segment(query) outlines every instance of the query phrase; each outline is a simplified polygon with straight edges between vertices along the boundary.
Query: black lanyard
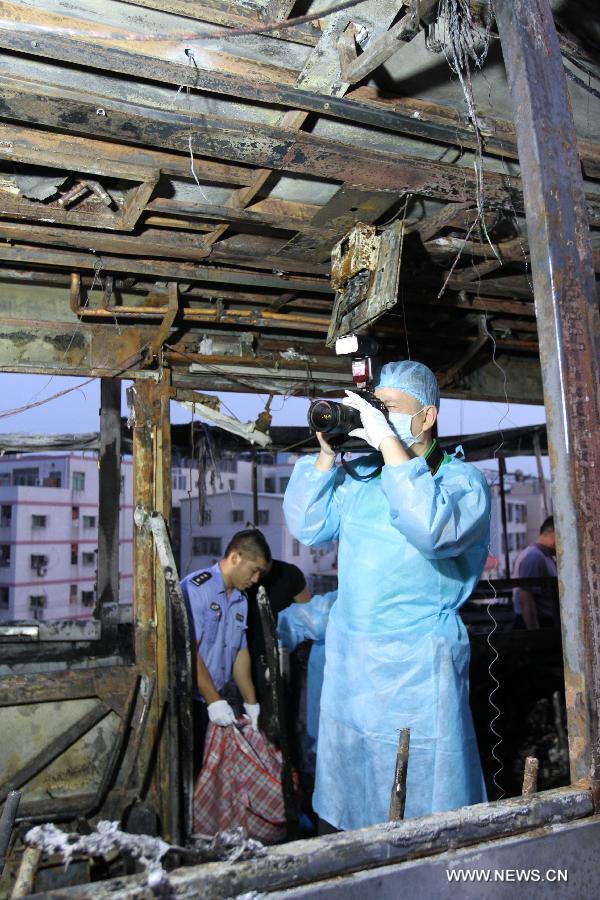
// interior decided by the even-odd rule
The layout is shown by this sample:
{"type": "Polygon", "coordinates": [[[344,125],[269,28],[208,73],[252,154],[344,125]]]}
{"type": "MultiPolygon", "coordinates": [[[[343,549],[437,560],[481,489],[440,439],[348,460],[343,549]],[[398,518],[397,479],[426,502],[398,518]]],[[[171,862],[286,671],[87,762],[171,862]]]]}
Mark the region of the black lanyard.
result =
{"type": "MultiPolygon", "coordinates": [[[[381,453],[377,452],[377,456],[383,461],[371,472],[361,475],[348,465],[344,457],[345,451],[341,451],[340,459],[343,467],[346,472],[354,480],[362,482],[368,482],[377,478],[381,475],[384,463],[381,453]]],[[[435,438],[430,448],[424,458],[433,477],[446,459],[446,455],[435,438]]]]}

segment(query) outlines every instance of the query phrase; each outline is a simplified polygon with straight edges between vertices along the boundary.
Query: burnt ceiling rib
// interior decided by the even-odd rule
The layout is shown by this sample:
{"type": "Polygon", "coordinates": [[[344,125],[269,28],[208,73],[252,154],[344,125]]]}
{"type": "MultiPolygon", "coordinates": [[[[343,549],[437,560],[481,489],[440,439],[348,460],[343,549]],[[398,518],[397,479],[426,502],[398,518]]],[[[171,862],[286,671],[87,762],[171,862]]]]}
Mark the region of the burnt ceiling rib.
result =
{"type": "MultiPolygon", "coordinates": [[[[371,0],[302,25],[260,33],[260,26],[286,20],[300,5],[288,0],[78,0],[8,0],[0,6],[0,316],[0,370],[115,373],[125,362],[135,377],[150,377],[158,355],[173,368],[173,383],[186,387],[296,392],[338,391],[347,378],[346,366],[323,346],[334,299],[328,276],[331,247],[357,222],[382,225],[402,216],[405,226],[398,304],[372,328],[386,358],[416,355],[437,369],[447,395],[501,399],[505,390],[491,361],[492,342],[508,373],[514,400],[541,400],[537,339],[516,141],[501,61],[493,54],[473,83],[481,130],[485,238],[477,229],[476,135],[459,88],[444,60],[426,51],[422,27],[436,15],[437,2],[371,0]],[[255,27],[257,34],[223,37],[224,32],[255,27]],[[204,336],[220,336],[209,354],[204,336]],[[74,276],[80,286],[76,300],[69,293],[74,276]]],[[[600,268],[600,142],[597,98],[570,84],[576,120],[597,272],[600,268]]],[[[566,30],[562,38],[569,61],[590,65],[589,52],[566,30]]],[[[301,12],[324,8],[313,0],[301,12]]]]}

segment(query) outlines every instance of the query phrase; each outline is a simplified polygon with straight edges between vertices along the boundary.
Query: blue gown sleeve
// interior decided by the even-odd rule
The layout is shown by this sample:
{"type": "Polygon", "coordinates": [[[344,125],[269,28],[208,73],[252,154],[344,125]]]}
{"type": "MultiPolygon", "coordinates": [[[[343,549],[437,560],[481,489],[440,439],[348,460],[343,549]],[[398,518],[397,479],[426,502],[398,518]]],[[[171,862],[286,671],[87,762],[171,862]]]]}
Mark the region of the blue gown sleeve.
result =
{"type": "Polygon", "coordinates": [[[474,466],[455,460],[443,466],[438,477],[432,477],[425,459],[417,458],[397,466],[385,465],[382,474],[382,487],[389,502],[391,523],[427,558],[437,559],[455,557],[476,546],[489,545],[490,493],[484,475],[474,466]]]}
{"type": "Polygon", "coordinates": [[[316,595],[307,603],[293,603],[279,613],[277,625],[278,636],[280,641],[286,649],[293,650],[300,643],[306,640],[319,641],[324,641],[330,610],[337,597],[337,590],[321,595],[316,595]]]}
{"type": "Polygon", "coordinates": [[[291,534],[302,543],[308,546],[336,539],[338,535],[340,523],[340,513],[336,490],[344,482],[344,472],[338,467],[334,467],[328,472],[321,472],[315,468],[315,457],[303,457],[296,463],[285,492],[283,506],[287,526],[291,534]]]}

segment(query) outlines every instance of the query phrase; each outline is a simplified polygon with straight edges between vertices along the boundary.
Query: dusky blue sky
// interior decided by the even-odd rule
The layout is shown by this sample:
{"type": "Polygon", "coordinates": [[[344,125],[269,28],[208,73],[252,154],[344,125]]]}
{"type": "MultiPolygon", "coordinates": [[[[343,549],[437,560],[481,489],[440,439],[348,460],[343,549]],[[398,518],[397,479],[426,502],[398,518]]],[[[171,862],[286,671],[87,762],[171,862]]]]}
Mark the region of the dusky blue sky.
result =
{"type": "MultiPolygon", "coordinates": [[[[0,419],[0,433],[60,433],[97,431],[99,426],[100,381],[96,380],[81,388],[40,406],[0,419]]],[[[545,407],[510,403],[492,403],[446,399],[442,401],[439,422],[441,436],[464,434],[543,423],[545,419],[545,407]]],[[[33,403],[73,386],[82,384],[86,379],[82,378],[34,375],[0,374],[0,414],[33,403]]],[[[305,398],[285,398],[275,395],[271,409],[274,425],[305,425],[309,401],[305,398]]],[[[264,407],[268,395],[231,393],[221,393],[223,411],[229,411],[243,421],[253,420],[264,407]]],[[[533,474],[535,469],[534,460],[519,457],[507,461],[507,470],[513,471],[519,468],[533,474]]],[[[174,423],[188,422],[191,414],[176,403],[172,403],[171,416],[174,423]]],[[[123,390],[123,413],[126,414],[125,388],[123,390]]]]}

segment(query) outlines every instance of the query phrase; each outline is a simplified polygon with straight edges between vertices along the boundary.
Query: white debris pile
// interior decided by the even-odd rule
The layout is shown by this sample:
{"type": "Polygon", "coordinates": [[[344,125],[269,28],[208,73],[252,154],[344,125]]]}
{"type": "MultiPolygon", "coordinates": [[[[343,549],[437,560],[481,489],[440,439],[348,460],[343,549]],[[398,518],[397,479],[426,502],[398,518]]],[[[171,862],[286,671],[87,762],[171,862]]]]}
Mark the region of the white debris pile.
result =
{"type": "Polygon", "coordinates": [[[144,866],[148,888],[155,890],[168,882],[167,874],[163,868],[161,860],[171,848],[169,844],[156,837],[132,834],[121,831],[117,822],[100,821],[97,825],[96,831],[88,835],[82,835],[64,832],[52,824],[45,824],[33,827],[26,833],[25,840],[28,845],[34,846],[48,854],[61,856],[67,867],[74,855],[103,856],[117,850],[137,860],[144,866]]]}
{"type": "Polygon", "coordinates": [[[237,827],[230,830],[219,832],[213,837],[207,847],[208,853],[218,859],[230,862],[235,862],[241,859],[254,858],[262,856],[266,853],[266,847],[259,841],[248,837],[243,827],[237,827]]]}

